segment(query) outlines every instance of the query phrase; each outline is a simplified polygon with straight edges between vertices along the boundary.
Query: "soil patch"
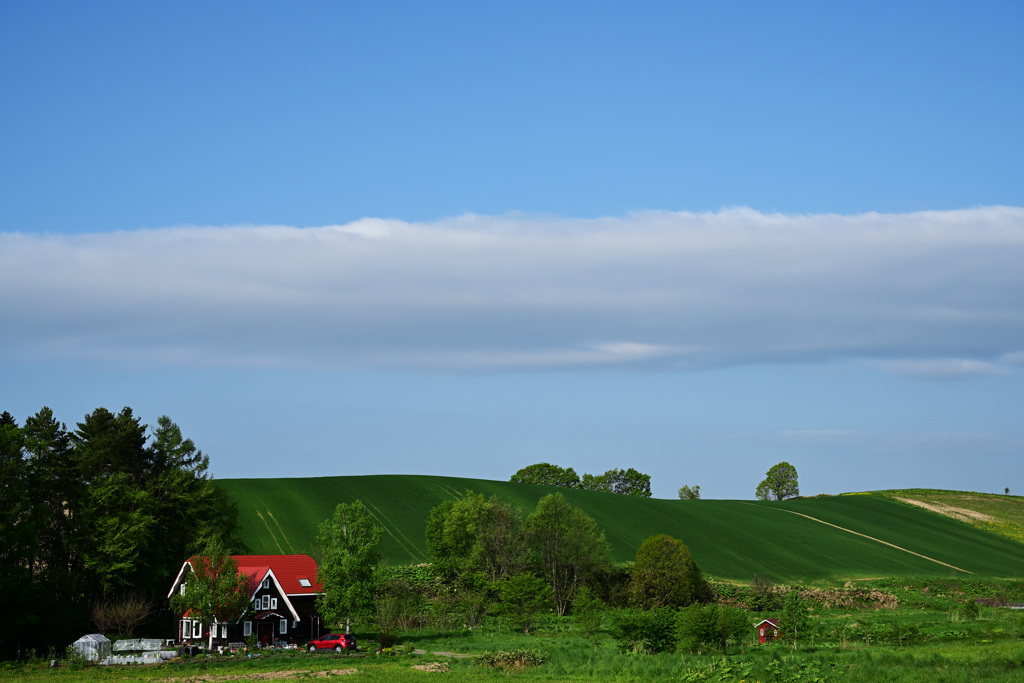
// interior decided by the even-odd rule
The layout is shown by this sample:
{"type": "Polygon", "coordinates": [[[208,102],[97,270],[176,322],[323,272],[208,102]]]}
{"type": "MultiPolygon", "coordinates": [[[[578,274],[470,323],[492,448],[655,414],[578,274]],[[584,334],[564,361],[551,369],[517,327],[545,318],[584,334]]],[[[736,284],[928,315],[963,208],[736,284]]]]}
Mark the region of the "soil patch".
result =
{"type": "Polygon", "coordinates": [[[995,521],[994,517],[977,511],[953,506],[940,503],[930,503],[914,499],[894,496],[896,500],[927,509],[965,522],[978,521],[995,521]]]}

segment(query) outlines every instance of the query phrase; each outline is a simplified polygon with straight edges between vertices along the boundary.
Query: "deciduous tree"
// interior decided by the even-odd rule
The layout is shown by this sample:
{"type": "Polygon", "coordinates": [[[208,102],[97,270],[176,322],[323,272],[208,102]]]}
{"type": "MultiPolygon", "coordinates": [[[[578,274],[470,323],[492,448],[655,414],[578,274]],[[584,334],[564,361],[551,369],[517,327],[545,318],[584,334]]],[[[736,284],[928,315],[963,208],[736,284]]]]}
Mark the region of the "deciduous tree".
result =
{"type": "Polygon", "coordinates": [[[538,463],[522,468],[511,477],[510,482],[558,486],[572,488],[579,488],[580,480],[573,468],[564,468],[548,463],[538,463]]]}
{"type": "Polygon", "coordinates": [[[495,497],[487,499],[482,495],[468,491],[459,501],[445,501],[432,509],[428,518],[426,531],[428,552],[434,557],[437,573],[449,580],[458,580],[461,584],[474,583],[468,578],[475,573],[483,573],[490,582],[507,578],[523,569],[527,561],[522,512],[516,507],[495,497]]]}
{"type": "Polygon", "coordinates": [[[595,521],[581,510],[569,504],[559,492],[544,497],[538,503],[536,510],[526,520],[527,536],[530,547],[536,555],[541,570],[541,574],[550,585],[558,614],[564,614],[574,598],[578,589],[594,576],[598,570],[609,564],[609,545],[595,521]]]}
{"type": "Polygon", "coordinates": [[[346,623],[346,633],[350,630],[353,617],[370,612],[373,606],[376,586],[376,571],[381,558],[378,548],[384,532],[360,500],[337,505],[333,516],[321,525],[316,541],[316,553],[319,557],[318,577],[325,591],[316,598],[317,609],[328,624],[346,623]]]}
{"type": "Polygon", "coordinates": [[[247,576],[239,572],[237,564],[233,558],[225,553],[221,546],[213,543],[202,555],[191,558],[192,572],[185,580],[185,589],[171,597],[171,608],[178,614],[188,613],[206,626],[209,632],[208,648],[212,649],[212,642],[216,623],[235,623],[248,611],[254,587],[247,576]]]}
{"type": "Polygon", "coordinates": [[[769,469],[766,474],[766,478],[757,486],[756,497],[761,500],[774,500],[778,501],[794,497],[799,495],[798,477],[796,468],[787,462],[780,462],[769,469]]]}
{"type": "Polygon", "coordinates": [[[700,571],[685,545],[679,540],[665,534],[648,537],[638,548],[630,584],[630,600],[638,606],[648,609],[664,606],[681,607],[704,601],[710,598],[710,590],[700,571]]]}
{"type": "Polygon", "coordinates": [[[497,583],[500,600],[500,609],[501,613],[508,615],[515,624],[522,628],[524,633],[528,634],[531,625],[539,614],[553,605],[551,587],[542,579],[530,573],[521,573],[497,583]]]}
{"type": "Polygon", "coordinates": [[[678,489],[678,495],[679,499],[688,500],[696,500],[700,499],[700,486],[691,486],[685,485],[678,489]]]}

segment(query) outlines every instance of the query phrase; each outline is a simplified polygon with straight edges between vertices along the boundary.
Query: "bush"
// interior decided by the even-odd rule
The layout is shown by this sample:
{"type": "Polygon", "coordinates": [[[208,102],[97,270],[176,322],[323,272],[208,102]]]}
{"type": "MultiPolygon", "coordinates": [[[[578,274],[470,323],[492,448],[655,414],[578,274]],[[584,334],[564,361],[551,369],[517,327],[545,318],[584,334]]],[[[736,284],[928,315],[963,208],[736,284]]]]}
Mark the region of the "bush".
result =
{"type": "Polygon", "coordinates": [[[604,603],[592,593],[589,587],[583,586],[578,592],[572,606],[572,614],[581,633],[588,638],[594,636],[600,629],[603,623],[605,608],[604,603]]]}
{"type": "Polygon", "coordinates": [[[541,665],[549,659],[548,654],[522,649],[518,650],[489,652],[482,655],[477,659],[480,665],[495,668],[522,668],[541,665]]]}
{"type": "Polygon", "coordinates": [[[726,637],[719,621],[720,611],[717,605],[710,605],[694,605],[680,610],[678,614],[678,631],[680,646],[684,651],[701,653],[705,648],[725,649],[726,637]]]}
{"type": "Polygon", "coordinates": [[[628,651],[639,653],[655,653],[672,649],[677,641],[676,622],[676,611],[670,608],[660,608],[655,610],[623,609],[615,612],[612,621],[612,632],[622,648],[628,651]]]}

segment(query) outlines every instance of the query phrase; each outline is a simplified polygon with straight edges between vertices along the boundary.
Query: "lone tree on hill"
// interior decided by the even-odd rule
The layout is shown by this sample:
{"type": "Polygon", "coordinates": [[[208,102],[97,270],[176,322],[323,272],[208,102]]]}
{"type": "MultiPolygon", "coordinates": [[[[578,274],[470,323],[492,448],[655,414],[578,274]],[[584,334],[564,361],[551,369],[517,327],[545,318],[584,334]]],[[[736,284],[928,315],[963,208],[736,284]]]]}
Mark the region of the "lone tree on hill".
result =
{"type": "Polygon", "coordinates": [[[796,468],[787,462],[780,462],[769,469],[766,474],[766,478],[759,484],[756,490],[756,497],[761,500],[774,500],[779,501],[799,495],[798,477],[796,468]]]}
{"type": "Polygon", "coordinates": [[[700,486],[698,485],[693,486],[685,485],[678,490],[678,498],[684,500],[700,500],[700,486]]]}

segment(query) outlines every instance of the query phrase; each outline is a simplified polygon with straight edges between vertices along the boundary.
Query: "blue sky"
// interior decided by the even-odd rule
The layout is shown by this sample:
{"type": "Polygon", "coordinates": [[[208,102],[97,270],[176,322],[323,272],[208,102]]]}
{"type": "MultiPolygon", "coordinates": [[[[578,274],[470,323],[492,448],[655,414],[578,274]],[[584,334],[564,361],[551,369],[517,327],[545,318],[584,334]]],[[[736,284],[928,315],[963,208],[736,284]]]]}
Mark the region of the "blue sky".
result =
{"type": "Polygon", "coordinates": [[[766,469],[783,459],[797,466],[803,494],[913,486],[1023,493],[1024,317],[1024,8],[1018,3],[290,3],[36,3],[0,0],[0,405],[21,420],[48,404],[70,427],[97,406],[131,406],[148,424],[167,413],[210,455],[216,477],[415,473],[506,479],[521,466],[546,460],[587,473],[632,466],[651,474],[655,496],[672,498],[681,484],[700,485],[705,498],[751,498],[766,469]]]}

